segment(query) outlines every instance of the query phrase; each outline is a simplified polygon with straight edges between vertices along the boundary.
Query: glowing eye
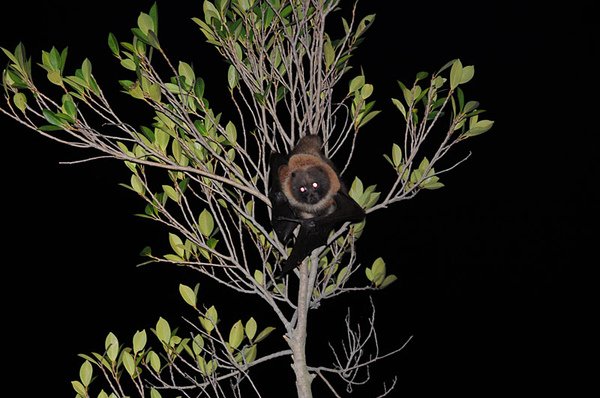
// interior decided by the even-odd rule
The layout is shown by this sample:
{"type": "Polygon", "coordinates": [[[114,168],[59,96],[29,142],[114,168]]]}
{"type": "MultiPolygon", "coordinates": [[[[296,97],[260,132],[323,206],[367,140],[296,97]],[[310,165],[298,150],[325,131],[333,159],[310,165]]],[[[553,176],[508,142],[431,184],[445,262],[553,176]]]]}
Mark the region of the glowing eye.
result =
{"type": "Polygon", "coordinates": [[[319,186],[317,182],[313,182],[312,185],[313,189],[317,189],[319,186]]]}
{"type": "Polygon", "coordinates": [[[306,191],[306,187],[302,186],[299,188],[300,192],[304,193],[306,191]]]}

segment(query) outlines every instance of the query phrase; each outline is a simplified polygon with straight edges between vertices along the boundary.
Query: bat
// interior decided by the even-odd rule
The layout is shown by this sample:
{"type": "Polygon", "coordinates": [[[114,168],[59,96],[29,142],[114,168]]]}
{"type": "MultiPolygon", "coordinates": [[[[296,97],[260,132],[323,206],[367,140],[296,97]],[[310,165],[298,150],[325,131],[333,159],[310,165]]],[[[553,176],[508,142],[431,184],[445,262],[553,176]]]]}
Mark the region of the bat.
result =
{"type": "Polygon", "coordinates": [[[365,217],[365,213],[358,203],[351,198],[334,165],[322,152],[322,140],[317,135],[307,135],[300,139],[288,156],[273,151],[270,160],[270,185],[269,196],[272,206],[271,222],[278,239],[286,245],[292,240],[296,228],[300,225],[291,253],[283,265],[277,278],[281,278],[298,266],[316,248],[326,245],[328,236],[331,231],[345,222],[361,222],[365,217]]]}

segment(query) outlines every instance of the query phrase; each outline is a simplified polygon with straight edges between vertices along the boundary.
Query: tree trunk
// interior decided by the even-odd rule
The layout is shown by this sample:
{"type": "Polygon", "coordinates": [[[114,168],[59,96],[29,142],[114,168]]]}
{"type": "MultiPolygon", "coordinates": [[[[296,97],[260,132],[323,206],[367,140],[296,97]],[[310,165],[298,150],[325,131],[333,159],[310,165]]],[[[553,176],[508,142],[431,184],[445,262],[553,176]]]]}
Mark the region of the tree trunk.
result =
{"type": "Polygon", "coordinates": [[[299,398],[312,398],[312,393],[311,386],[314,376],[309,373],[306,360],[306,351],[307,327],[309,303],[309,281],[308,262],[311,260],[307,260],[300,265],[299,272],[300,276],[297,306],[297,313],[298,315],[297,322],[288,342],[292,351],[292,364],[296,377],[296,387],[299,398]]]}

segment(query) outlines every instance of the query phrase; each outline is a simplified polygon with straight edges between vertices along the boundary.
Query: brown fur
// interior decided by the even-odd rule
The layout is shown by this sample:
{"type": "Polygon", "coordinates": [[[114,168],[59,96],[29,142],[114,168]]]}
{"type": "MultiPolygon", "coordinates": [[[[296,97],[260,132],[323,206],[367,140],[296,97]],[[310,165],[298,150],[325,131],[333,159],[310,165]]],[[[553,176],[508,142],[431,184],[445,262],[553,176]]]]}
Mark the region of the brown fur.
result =
{"type": "Polygon", "coordinates": [[[331,164],[323,155],[320,148],[321,139],[317,136],[305,136],[294,149],[288,161],[288,164],[279,168],[279,178],[281,182],[282,190],[292,206],[302,211],[301,217],[308,218],[323,214],[329,214],[335,210],[333,197],[342,187],[338,176],[331,164]],[[291,179],[290,177],[292,172],[302,172],[312,167],[317,167],[324,171],[330,183],[330,189],[322,200],[315,204],[308,204],[297,201],[291,191],[291,179]]]}

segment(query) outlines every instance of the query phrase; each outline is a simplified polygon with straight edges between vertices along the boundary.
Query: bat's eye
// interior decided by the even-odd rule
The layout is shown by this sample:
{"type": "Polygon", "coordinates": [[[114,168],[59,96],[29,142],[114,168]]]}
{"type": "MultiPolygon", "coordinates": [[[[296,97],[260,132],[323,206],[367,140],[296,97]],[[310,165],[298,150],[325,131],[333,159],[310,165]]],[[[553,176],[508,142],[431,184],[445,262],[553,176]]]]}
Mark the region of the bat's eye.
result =
{"type": "Polygon", "coordinates": [[[307,192],[305,191],[307,190],[306,187],[302,186],[301,186],[299,189],[301,193],[307,192]]]}
{"type": "Polygon", "coordinates": [[[316,189],[320,186],[319,185],[317,182],[313,182],[312,185],[313,189],[317,190],[316,189]]]}

